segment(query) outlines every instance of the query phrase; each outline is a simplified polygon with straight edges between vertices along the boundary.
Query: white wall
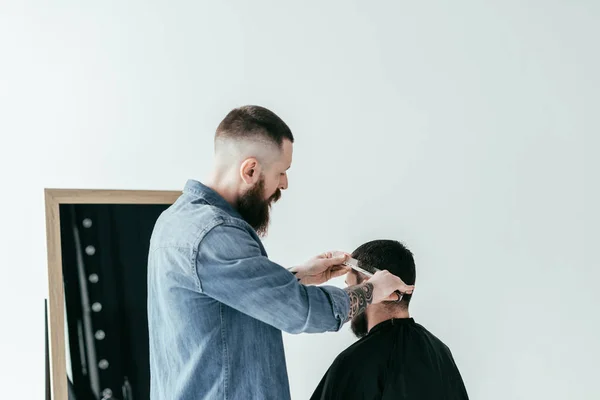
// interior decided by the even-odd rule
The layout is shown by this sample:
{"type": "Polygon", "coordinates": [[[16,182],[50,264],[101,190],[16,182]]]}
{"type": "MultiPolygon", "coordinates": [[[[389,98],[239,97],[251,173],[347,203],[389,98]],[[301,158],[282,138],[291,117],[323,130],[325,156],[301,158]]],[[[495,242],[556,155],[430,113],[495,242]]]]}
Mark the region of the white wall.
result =
{"type": "MultiPolygon", "coordinates": [[[[187,178],[203,178],[210,165],[213,130],[225,113],[235,106],[250,103],[269,106],[289,123],[297,138],[289,191],[276,207],[274,225],[266,244],[273,259],[289,265],[328,249],[352,250],[365,241],[377,238],[403,239],[417,255],[418,287],[412,309],[414,317],[445,341],[452,349],[473,399],[598,399],[599,317],[598,258],[591,248],[599,236],[598,159],[591,159],[598,140],[600,5],[595,1],[559,1],[313,2],[219,2],[65,1],[41,2],[4,0],[0,5],[0,181],[3,188],[0,224],[1,376],[3,392],[24,400],[43,397],[43,298],[47,295],[43,188],[181,189],[187,178]]],[[[306,399],[335,355],[354,340],[349,332],[316,336],[285,337],[294,399],[306,399]]]]}

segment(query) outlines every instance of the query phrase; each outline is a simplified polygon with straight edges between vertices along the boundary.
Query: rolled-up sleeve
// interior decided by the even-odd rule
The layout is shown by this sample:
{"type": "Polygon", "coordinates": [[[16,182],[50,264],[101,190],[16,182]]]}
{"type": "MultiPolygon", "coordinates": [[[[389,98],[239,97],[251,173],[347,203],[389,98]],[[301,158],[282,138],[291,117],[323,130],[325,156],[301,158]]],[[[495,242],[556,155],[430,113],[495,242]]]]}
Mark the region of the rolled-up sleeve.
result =
{"type": "Polygon", "coordinates": [[[350,306],[349,298],[344,290],[331,286],[307,286],[300,284],[292,273],[263,255],[257,242],[248,231],[241,227],[227,223],[223,223],[211,229],[199,243],[195,261],[196,271],[202,292],[220,302],[239,311],[288,333],[315,333],[339,330],[347,319],[350,306]]]}

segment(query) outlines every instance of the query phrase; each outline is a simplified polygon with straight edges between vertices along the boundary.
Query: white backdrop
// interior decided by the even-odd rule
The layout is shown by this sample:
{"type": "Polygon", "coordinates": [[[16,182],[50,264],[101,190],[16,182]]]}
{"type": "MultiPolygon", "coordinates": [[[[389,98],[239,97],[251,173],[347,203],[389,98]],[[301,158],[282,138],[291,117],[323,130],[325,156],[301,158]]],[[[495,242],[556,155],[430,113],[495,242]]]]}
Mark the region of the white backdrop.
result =
{"type": "MultiPolygon", "coordinates": [[[[273,259],[288,266],[329,248],[350,251],[368,239],[385,238],[403,240],[417,255],[418,287],[411,309],[414,317],[451,346],[472,399],[599,399],[597,361],[600,357],[599,263],[591,248],[599,236],[598,160],[591,157],[598,140],[600,5],[595,1],[567,1],[297,2],[285,5],[281,2],[65,1],[41,2],[4,0],[0,5],[0,179],[3,189],[0,211],[0,313],[2,317],[0,377],[3,393],[21,399],[42,399],[44,388],[43,298],[47,295],[43,188],[181,189],[187,178],[203,179],[211,164],[213,131],[227,110],[248,103],[266,105],[287,121],[297,138],[289,190],[276,208],[270,237],[265,243],[273,259]]],[[[333,358],[354,339],[347,330],[339,334],[285,336],[293,399],[307,399],[333,358]]]]}

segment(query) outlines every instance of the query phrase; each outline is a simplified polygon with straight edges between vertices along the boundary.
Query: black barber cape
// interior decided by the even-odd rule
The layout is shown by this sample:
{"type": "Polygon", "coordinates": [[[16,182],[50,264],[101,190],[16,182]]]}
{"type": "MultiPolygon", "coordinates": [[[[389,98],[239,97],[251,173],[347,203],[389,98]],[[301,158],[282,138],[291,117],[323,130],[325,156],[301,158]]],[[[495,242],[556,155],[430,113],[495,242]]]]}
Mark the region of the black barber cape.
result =
{"type": "Polygon", "coordinates": [[[376,399],[437,400],[467,400],[468,396],[461,376],[448,347],[422,326],[414,322],[413,318],[388,320],[372,328],[368,335],[355,343],[337,357],[321,381],[310,400],[372,400],[376,399]]]}

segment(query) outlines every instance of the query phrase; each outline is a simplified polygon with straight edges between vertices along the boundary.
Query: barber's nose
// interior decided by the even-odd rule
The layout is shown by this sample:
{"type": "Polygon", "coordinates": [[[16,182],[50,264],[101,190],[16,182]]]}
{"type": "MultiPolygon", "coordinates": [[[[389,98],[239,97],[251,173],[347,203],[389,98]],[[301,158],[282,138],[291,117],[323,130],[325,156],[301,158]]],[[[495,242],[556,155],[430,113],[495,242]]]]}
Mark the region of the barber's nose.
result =
{"type": "Polygon", "coordinates": [[[280,186],[281,191],[282,190],[286,190],[288,187],[288,181],[287,174],[285,174],[282,178],[280,186]]]}

